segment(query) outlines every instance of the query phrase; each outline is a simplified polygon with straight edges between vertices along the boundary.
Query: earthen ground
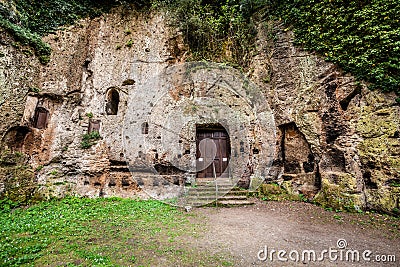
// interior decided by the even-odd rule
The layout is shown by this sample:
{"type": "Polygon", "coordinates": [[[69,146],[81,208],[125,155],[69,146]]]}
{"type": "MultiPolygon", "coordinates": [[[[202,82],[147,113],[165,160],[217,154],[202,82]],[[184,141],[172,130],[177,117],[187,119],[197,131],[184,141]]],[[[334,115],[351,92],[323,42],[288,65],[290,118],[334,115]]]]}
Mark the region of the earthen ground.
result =
{"type": "Polygon", "coordinates": [[[256,199],[256,204],[251,206],[224,208],[207,207],[193,210],[195,223],[199,223],[199,218],[206,223],[206,230],[203,235],[190,241],[196,249],[204,250],[220,255],[231,255],[235,266],[400,266],[400,219],[384,215],[369,213],[356,214],[330,211],[308,203],[296,202],[267,202],[256,199]],[[357,250],[361,253],[365,250],[371,250],[373,253],[371,257],[373,261],[367,262],[329,261],[329,257],[325,255],[325,262],[279,262],[275,253],[275,261],[260,261],[257,256],[258,252],[266,246],[270,249],[292,251],[315,250],[318,256],[322,250],[331,248],[336,249],[338,239],[345,239],[347,243],[346,250],[357,250]],[[396,262],[386,263],[376,262],[374,259],[375,255],[396,255],[396,262]]]}

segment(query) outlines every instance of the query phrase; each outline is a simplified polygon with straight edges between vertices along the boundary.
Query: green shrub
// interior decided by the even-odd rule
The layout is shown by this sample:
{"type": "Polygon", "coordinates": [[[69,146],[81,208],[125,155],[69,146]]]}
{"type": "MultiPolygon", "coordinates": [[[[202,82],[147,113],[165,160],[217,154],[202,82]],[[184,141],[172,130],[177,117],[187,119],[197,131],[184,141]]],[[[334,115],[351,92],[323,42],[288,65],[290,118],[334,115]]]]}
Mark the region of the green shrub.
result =
{"type": "Polygon", "coordinates": [[[0,27],[4,28],[9,32],[15,37],[17,41],[21,42],[21,44],[26,45],[32,46],[35,50],[37,55],[41,58],[41,63],[47,63],[49,60],[49,55],[51,54],[51,50],[50,46],[41,39],[41,37],[34,33],[32,33],[28,30],[10,22],[6,20],[0,15],[0,27]]]}
{"type": "Polygon", "coordinates": [[[36,87],[29,87],[29,91],[36,93],[39,93],[40,91],[40,89],[36,87]]]}
{"type": "MultiPolygon", "coordinates": [[[[400,95],[400,21],[399,17],[400,5],[399,0],[373,0],[369,1],[357,0],[350,1],[338,0],[286,0],[280,1],[268,1],[268,14],[275,18],[281,18],[289,25],[293,25],[297,44],[309,50],[314,50],[326,57],[326,60],[336,63],[345,70],[358,78],[369,82],[371,90],[376,88],[386,91],[393,91],[400,95]]],[[[400,102],[399,97],[395,100],[400,102]]]]}
{"type": "Polygon", "coordinates": [[[35,170],[37,172],[41,171],[44,167],[43,165],[39,165],[35,170]]]}
{"type": "Polygon", "coordinates": [[[57,170],[53,170],[50,172],[48,173],[53,176],[57,176],[58,175],[58,171],[57,170]]]}
{"type": "Polygon", "coordinates": [[[131,39],[129,39],[126,44],[126,47],[130,47],[128,48],[132,47],[133,43],[133,40],[131,39]]]}
{"type": "Polygon", "coordinates": [[[14,0],[12,4],[11,1],[5,1],[0,3],[0,27],[4,28],[20,42],[24,45],[28,45],[34,48],[41,63],[46,64],[50,61],[51,47],[41,39],[41,37],[54,32],[61,26],[66,25],[70,25],[81,18],[98,16],[105,12],[108,12],[112,7],[123,4],[133,3],[139,7],[151,4],[149,1],[128,1],[106,0],[84,0],[80,1],[74,0],[33,1],[24,0],[14,0]]]}
{"type": "Polygon", "coordinates": [[[204,60],[229,63],[234,66],[247,67],[248,63],[251,58],[251,52],[255,45],[256,29],[254,24],[250,15],[253,10],[249,8],[245,8],[244,1],[236,0],[214,1],[180,0],[168,1],[167,8],[171,11],[173,23],[183,32],[185,41],[189,44],[191,55],[190,60],[194,60],[199,61],[204,60]]]}
{"type": "MultiPolygon", "coordinates": [[[[256,13],[263,21],[276,20],[283,20],[289,28],[293,27],[297,44],[309,50],[314,50],[361,80],[369,82],[371,90],[377,88],[387,92],[393,91],[400,95],[400,22],[399,18],[400,4],[399,0],[373,0],[369,1],[359,0],[348,1],[340,0],[174,0],[165,1],[157,0],[127,0],[123,1],[111,0],[85,0],[81,1],[70,0],[38,1],[14,0],[16,12],[8,1],[0,2],[0,25],[12,34],[20,44],[32,46],[43,64],[50,61],[51,47],[42,41],[41,36],[51,33],[61,26],[72,24],[79,19],[86,17],[94,17],[109,11],[113,6],[134,4],[139,9],[146,10],[163,8],[167,10],[175,26],[179,27],[190,50],[190,60],[205,60],[228,63],[237,67],[246,68],[253,55],[252,54],[255,45],[256,29],[253,20],[256,13]]],[[[129,40],[125,45],[130,48],[133,41],[129,40]]],[[[127,28],[124,34],[129,35],[132,31],[127,28]]],[[[400,96],[395,100],[400,103],[400,96]]],[[[120,45],[115,49],[121,49],[120,45]]]]}
{"type": "Polygon", "coordinates": [[[86,134],[85,133],[82,137],[81,148],[84,149],[90,148],[92,145],[96,144],[96,141],[100,139],[101,139],[101,137],[98,131],[93,131],[93,132],[86,134]]]}
{"type": "Polygon", "coordinates": [[[2,198],[4,199],[0,199],[0,214],[3,213],[7,213],[11,211],[11,210],[20,206],[21,204],[21,203],[13,201],[7,198],[2,198]]]}

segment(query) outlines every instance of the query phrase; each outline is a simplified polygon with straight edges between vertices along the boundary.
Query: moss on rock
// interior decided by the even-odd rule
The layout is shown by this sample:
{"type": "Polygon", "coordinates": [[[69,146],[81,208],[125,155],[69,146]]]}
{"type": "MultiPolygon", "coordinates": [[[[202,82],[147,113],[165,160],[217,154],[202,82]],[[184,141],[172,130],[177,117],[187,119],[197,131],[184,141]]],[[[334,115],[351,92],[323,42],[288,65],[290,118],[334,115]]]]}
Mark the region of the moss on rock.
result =
{"type": "Polygon", "coordinates": [[[371,109],[371,107],[364,107],[362,114],[359,120],[357,125],[357,129],[360,133],[362,137],[367,138],[375,138],[383,136],[393,136],[397,129],[396,117],[397,115],[397,110],[395,107],[389,108],[380,109],[374,112],[371,109]]]}
{"type": "Polygon", "coordinates": [[[279,201],[289,200],[296,201],[300,201],[304,200],[304,197],[300,194],[293,193],[292,191],[287,190],[288,184],[282,184],[282,186],[279,185],[275,183],[270,183],[272,184],[262,184],[259,188],[259,195],[262,199],[266,200],[279,201]]]}
{"type": "Polygon", "coordinates": [[[0,199],[9,199],[14,202],[22,204],[26,204],[30,202],[36,198],[35,193],[36,187],[37,189],[37,184],[34,171],[31,166],[27,164],[27,158],[24,154],[17,152],[11,152],[7,151],[3,152],[0,158],[0,182],[1,188],[0,195],[0,199]]]}
{"type": "Polygon", "coordinates": [[[366,186],[365,194],[366,196],[366,204],[368,208],[394,214],[399,214],[399,188],[394,187],[390,187],[390,180],[400,176],[400,139],[398,138],[400,118],[399,117],[399,108],[393,105],[381,95],[377,94],[373,92],[369,92],[365,97],[367,101],[367,105],[363,107],[361,115],[357,125],[357,130],[364,140],[357,147],[361,162],[363,166],[363,170],[366,186]]]}
{"type": "MultiPolygon", "coordinates": [[[[362,210],[363,206],[362,195],[360,194],[354,194],[347,192],[349,190],[344,186],[345,182],[340,185],[331,183],[328,178],[322,178],[322,187],[319,193],[314,197],[314,202],[320,205],[325,208],[332,208],[336,210],[347,211],[353,212],[362,210]]],[[[343,175],[343,180],[346,180],[343,175]]]]}
{"type": "Polygon", "coordinates": [[[379,190],[373,189],[366,190],[366,197],[369,209],[383,211],[387,213],[395,215],[400,216],[400,187],[386,187],[384,188],[380,188],[379,190]]]}

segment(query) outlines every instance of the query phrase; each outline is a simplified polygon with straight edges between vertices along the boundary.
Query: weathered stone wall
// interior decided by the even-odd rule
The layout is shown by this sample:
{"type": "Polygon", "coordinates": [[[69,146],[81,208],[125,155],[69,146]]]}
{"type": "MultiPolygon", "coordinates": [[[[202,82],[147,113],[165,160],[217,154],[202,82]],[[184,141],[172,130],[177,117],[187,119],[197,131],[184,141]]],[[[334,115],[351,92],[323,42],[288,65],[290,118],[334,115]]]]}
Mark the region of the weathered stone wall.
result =
{"type": "MultiPolygon", "coordinates": [[[[36,194],[47,197],[74,194],[93,197],[101,196],[146,197],[139,187],[154,188],[154,195],[174,196],[174,190],[192,179],[194,163],[196,159],[195,129],[197,124],[219,123],[228,129],[232,143],[231,155],[242,155],[231,161],[241,168],[235,175],[235,179],[258,179],[279,183],[291,193],[301,194],[323,205],[352,210],[371,208],[393,213],[399,213],[400,152],[400,106],[394,102],[394,96],[368,90],[366,86],[316,55],[293,46],[293,34],[272,23],[260,23],[256,54],[251,64],[248,82],[235,81],[231,74],[223,75],[224,70],[203,65],[203,72],[183,64],[188,49],[178,32],[168,27],[163,14],[144,14],[131,10],[116,9],[111,13],[92,20],[84,20],[65,30],[46,37],[53,49],[50,64],[41,67],[35,57],[12,46],[13,41],[3,33],[0,51],[0,91],[0,131],[2,135],[2,150],[21,151],[28,155],[27,160],[35,172],[30,181],[39,185],[36,194]],[[99,127],[100,138],[89,139],[91,146],[84,148],[84,135],[93,127],[99,127]],[[45,128],[38,123],[38,107],[48,112],[45,128]],[[273,123],[257,115],[269,109],[273,112],[273,123]],[[205,96],[220,109],[199,105],[205,96]],[[175,135],[169,139],[167,130],[177,130],[180,140],[175,140],[175,135]],[[142,137],[142,124],[147,121],[149,133],[142,137]],[[152,172],[163,175],[149,179],[149,165],[152,172]],[[245,88],[257,88],[257,94],[245,88]],[[275,131],[269,131],[272,124],[275,131]]],[[[0,182],[0,194],[5,193],[10,180],[10,171],[2,171],[0,182]]],[[[4,157],[2,167],[8,164],[4,157]]]]}
{"type": "Polygon", "coordinates": [[[23,150],[32,155],[31,165],[41,168],[37,175],[40,195],[49,196],[63,196],[68,193],[93,197],[102,196],[145,197],[139,186],[154,198],[171,198],[181,193],[184,184],[192,181],[196,173],[196,125],[220,124],[227,129],[231,137],[232,153],[230,170],[234,179],[242,179],[243,173],[251,164],[253,172],[249,174],[247,184],[253,178],[259,180],[266,175],[274,140],[273,118],[262,93],[238,72],[210,64],[181,64],[186,49],[180,34],[165,25],[166,21],[162,14],[141,15],[133,11],[125,12],[121,9],[97,19],[82,21],[77,25],[46,38],[52,46],[54,51],[49,65],[42,68],[38,80],[42,94],[27,98],[23,125],[29,125],[39,104],[49,110],[50,118],[46,129],[32,129],[41,141],[31,146],[43,152],[23,150]],[[98,123],[101,138],[93,141],[94,145],[88,148],[82,148],[83,137],[94,123],[98,123]],[[148,134],[142,134],[144,122],[148,124],[148,134]],[[113,108],[113,93],[118,102],[113,108]]]}
{"type": "Polygon", "coordinates": [[[29,158],[22,153],[23,147],[19,141],[22,141],[31,130],[20,123],[24,112],[24,108],[28,93],[36,90],[37,86],[36,79],[39,72],[39,62],[33,55],[33,51],[28,47],[24,47],[17,43],[4,31],[0,29],[0,135],[0,195],[6,196],[22,203],[29,201],[34,195],[35,189],[37,185],[37,180],[32,167],[28,164],[29,158]]]}
{"type": "Polygon", "coordinates": [[[1,139],[6,134],[7,130],[14,126],[19,126],[21,118],[24,112],[24,104],[28,93],[38,87],[36,79],[39,72],[39,63],[32,54],[33,52],[29,47],[22,47],[17,43],[2,29],[0,33],[0,112],[2,116],[0,118],[0,129],[1,139]]]}
{"type": "MultiPolygon", "coordinates": [[[[130,99],[127,112],[125,116],[124,133],[126,156],[131,168],[138,169],[146,169],[151,173],[154,165],[169,167],[174,167],[180,171],[187,182],[193,178],[205,162],[198,162],[196,152],[196,141],[197,127],[221,126],[227,131],[230,141],[230,157],[225,159],[228,165],[225,174],[232,178],[234,184],[241,180],[254,187],[257,181],[266,177],[273,157],[275,138],[275,127],[272,113],[261,91],[238,71],[221,65],[197,62],[170,66],[153,78],[153,82],[149,82],[137,84],[136,91],[130,94],[130,99]],[[253,169],[249,177],[243,177],[249,165],[253,169]],[[143,133],[142,124],[148,125],[148,133],[143,133]],[[137,102],[143,103],[140,105],[131,104],[137,102]]],[[[202,160],[208,158],[201,155],[202,160]]],[[[162,176],[162,172],[157,172],[162,176]]]]}
{"type": "Polygon", "coordinates": [[[181,47],[176,47],[179,34],[173,35],[166,26],[162,15],[152,15],[140,14],[133,10],[127,11],[121,9],[93,20],[84,20],[67,29],[44,39],[51,44],[53,51],[50,63],[46,66],[32,65],[29,60],[22,61],[24,54],[6,43],[2,49],[16,50],[15,55],[4,58],[3,68],[13,67],[4,83],[10,84],[4,89],[5,104],[2,103],[2,116],[13,116],[13,119],[5,119],[1,124],[5,131],[16,125],[22,126],[23,136],[16,134],[14,129],[10,135],[3,134],[3,148],[18,141],[16,146],[10,149],[21,151],[29,155],[31,165],[37,170],[36,178],[40,187],[37,192],[46,197],[73,194],[91,196],[116,195],[126,197],[140,195],[138,185],[134,183],[125,162],[122,140],[122,127],[128,99],[128,92],[134,90],[136,81],[143,82],[151,79],[153,74],[171,62],[179,60],[181,47]],[[82,148],[83,137],[88,131],[90,121],[99,121],[101,138],[88,148],[82,148]],[[107,95],[113,87],[118,92],[119,98],[117,115],[106,115],[107,95]],[[49,115],[46,127],[38,129],[35,125],[35,109],[42,107],[48,111],[49,115]],[[20,80],[25,81],[24,86],[17,86],[20,80]],[[30,87],[35,89],[27,96],[30,87]],[[20,87],[26,92],[18,91],[20,87]],[[173,41],[171,46],[169,38],[173,41]]]}
{"type": "MultiPolygon", "coordinates": [[[[39,175],[39,183],[47,186],[40,187],[46,195],[63,195],[68,190],[72,193],[93,197],[100,196],[113,196],[132,197],[141,194],[138,185],[132,178],[125,159],[122,136],[123,125],[130,93],[135,90],[136,83],[146,83],[153,75],[166,66],[171,57],[168,41],[171,35],[162,15],[151,15],[139,14],[134,11],[120,10],[93,20],[86,20],[66,31],[61,32],[47,39],[54,49],[50,65],[42,71],[40,81],[45,91],[63,95],[65,99],[59,109],[60,114],[53,118],[57,120],[58,130],[53,136],[54,153],[52,162],[46,166],[39,175]],[[82,148],[82,138],[88,131],[90,121],[99,121],[101,139],[89,148],[82,148]],[[109,115],[107,107],[112,89],[118,96],[117,113],[109,115]],[[61,175],[54,177],[48,176],[55,168],[61,175]]],[[[140,107],[141,103],[131,103],[140,107]]]]}

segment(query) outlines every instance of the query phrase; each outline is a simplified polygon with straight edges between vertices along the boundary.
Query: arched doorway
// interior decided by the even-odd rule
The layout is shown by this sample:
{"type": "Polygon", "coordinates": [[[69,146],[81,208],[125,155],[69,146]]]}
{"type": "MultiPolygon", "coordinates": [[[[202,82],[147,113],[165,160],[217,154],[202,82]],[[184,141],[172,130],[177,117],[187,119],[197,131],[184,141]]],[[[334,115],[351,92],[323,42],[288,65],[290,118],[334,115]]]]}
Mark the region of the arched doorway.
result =
{"type": "Polygon", "coordinates": [[[229,136],[225,128],[219,124],[214,125],[196,125],[196,158],[197,178],[229,178],[229,171],[230,149],[231,151],[229,136]]]}
{"type": "Polygon", "coordinates": [[[106,105],[105,110],[107,115],[117,115],[120,99],[119,92],[115,89],[117,88],[112,88],[107,92],[106,105]]]}
{"type": "Polygon", "coordinates": [[[143,124],[142,122],[142,134],[148,134],[149,130],[149,127],[148,122],[144,122],[143,124]]]}
{"type": "Polygon", "coordinates": [[[5,135],[3,139],[3,142],[8,149],[15,151],[22,152],[24,144],[26,137],[31,130],[28,127],[24,126],[16,126],[11,128],[10,128],[5,135]]]}

